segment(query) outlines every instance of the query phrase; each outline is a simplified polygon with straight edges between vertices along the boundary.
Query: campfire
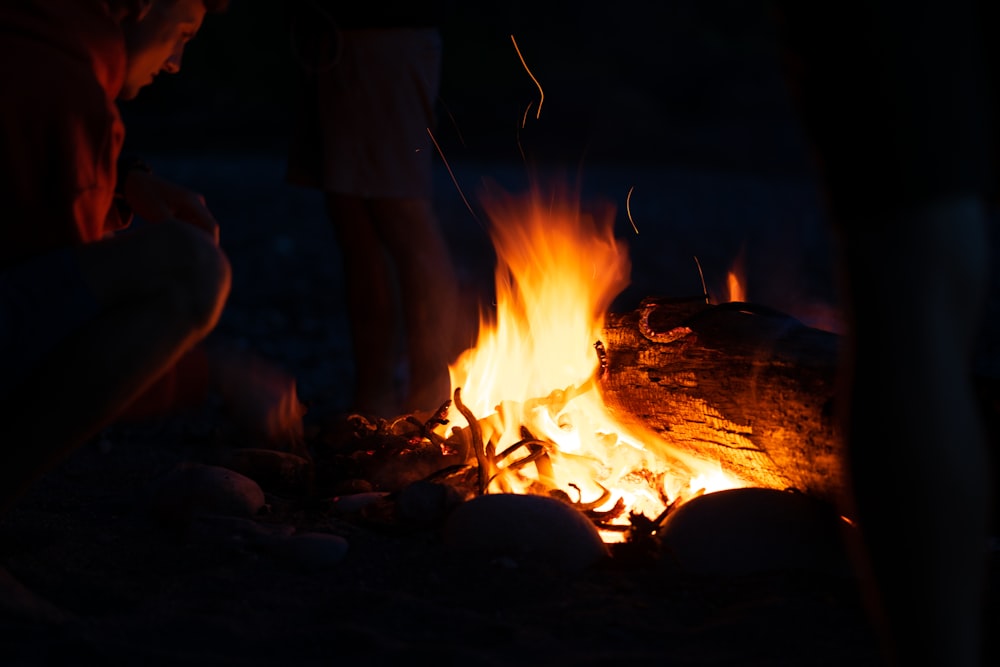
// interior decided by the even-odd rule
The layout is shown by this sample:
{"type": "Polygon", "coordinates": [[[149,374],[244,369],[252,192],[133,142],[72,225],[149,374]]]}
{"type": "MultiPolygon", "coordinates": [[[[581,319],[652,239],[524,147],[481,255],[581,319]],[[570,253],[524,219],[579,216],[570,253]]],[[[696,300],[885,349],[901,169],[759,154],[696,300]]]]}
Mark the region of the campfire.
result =
{"type": "MultiPolygon", "coordinates": [[[[391,493],[419,481],[446,487],[456,503],[487,495],[528,495],[562,499],[594,522],[604,543],[626,542],[639,528],[649,534],[689,500],[719,491],[750,487],[800,491],[822,501],[835,501],[843,487],[839,441],[833,432],[831,408],[837,337],[766,307],[746,302],[735,268],[728,279],[729,301],[713,304],[705,293],[692,298],[646,298],[634,313],[614,314],[608,308],[628,284],[631,266],[626,243],[614,235],[615,208],[605,203],[586,208],[570,187],[537,184],[524,194],[511,194],[495,187],[482,197],[496,254],[494,307],[481,310],[478,342],[450,365],[451,395],[430,418],[407,415],[392,420],[353,415],[355,450],[331,460],[326,468],[364,483],[335,494],[371,490],[391,493]]],[[[432,497],[409,493],[418,501],[404,512],[421,512],[432,497]]]]}
{"type": "Polygon", "coordinates": [[[516,196],[494,188],[482,199],[497,256],[495,311],[481,313],[479,339],[450,367],[453,401],[438,431],[448,444],[461,439],[463,448],[475,454],[479,475],[479,492],[549,495],[569,500],[597,520],[607,541],[616,540],[635,514],[653,519],[697,494],[747,485],[747,481],[723,471],[718,461],[699,458],[674,447],[633,419],[614,413],[605,403],[600,382],[608,369],[604,337],[606,314],[615,297],[629,284],[630,261],[625,243],[614,236],[615,209],[607,204],[585,211],[579,198],[565,186],[535,187],[526,194],[516,196]]]}

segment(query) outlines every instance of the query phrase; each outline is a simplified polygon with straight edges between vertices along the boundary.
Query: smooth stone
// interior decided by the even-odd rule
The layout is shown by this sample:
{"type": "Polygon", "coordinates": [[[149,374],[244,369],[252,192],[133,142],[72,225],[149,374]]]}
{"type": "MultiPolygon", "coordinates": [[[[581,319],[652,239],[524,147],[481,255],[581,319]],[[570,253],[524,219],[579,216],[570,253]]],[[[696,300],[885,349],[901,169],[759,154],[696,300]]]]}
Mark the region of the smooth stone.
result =
{"type": "Polygon", "coordinates": [[[374,491],[370,492],[364,492],[332,497],[330,501],[331,509],[337,513],[342,514],[354,514],[384,499],[391,494],[388,492],[381,492],[374,491]]]}
{"type": "Polygon", "coordinates": [[[195,518],[191,526],[191,533],[212,539],[226,539],[240,543],[259,544],[268,543],[276,539],[283,539],[291,536],[295,533],[295,529],[292,525],[280,524],[263,524],[253,519],[239,517],[207,514],[203,514],[195,518]]]}
{"type": "Polygon", "coordinates": [[[296,490],[305,490],[311,485],[313,472],[312,464],[308,459],[289,452],[259,448],[235,448],[224,453],[217,462],[222,466],[240,473],[254,480],[264,488],[277,491],[296,490]]]}
{"type": "Polygon", "coordinates": [[[518,558],[534,558],[567,571],[579,572],[608,557],[609,551],[593,522],[580,511],[563,501],[545,496],[513,494],[490,494],[476,497],[457,506],[446,519],[443,530],[444,543],[450,547],[477,552],[489,559],[509,557],[518,558]]]}
{"type": "Polygon", "coordinates": [[[348,553],[349,542],[343,537],[326,533],[306,532],[279,539],[272,539],[260,545],[264,551],[295,569],[310,572],[315,572],[331,568],[342,562],[348,553]]]}
{"type": "Polygon", "coordinates": [[[791,570],[820,572],[848,576],[851,570],[844,539],[853,528],[826,503],[798,492],[764,488],[748,487],[709,493],[688,501],[669,514],[659,531],[661,554],[664,563],[698,574],[725,575],[742,575],[791,570]]]}
{"type": "Polygon", "coordinates": [[[266,505],[264,493],[258,483],[242,474],[227,468],[194,463],[185,463],[178,466],[162,478],[153,490],[150,505],[153,514],[166,523],[188,525],[195,516],[203,514],[212,514],[229,516],[250,517],[257,515],[266,505]]]}

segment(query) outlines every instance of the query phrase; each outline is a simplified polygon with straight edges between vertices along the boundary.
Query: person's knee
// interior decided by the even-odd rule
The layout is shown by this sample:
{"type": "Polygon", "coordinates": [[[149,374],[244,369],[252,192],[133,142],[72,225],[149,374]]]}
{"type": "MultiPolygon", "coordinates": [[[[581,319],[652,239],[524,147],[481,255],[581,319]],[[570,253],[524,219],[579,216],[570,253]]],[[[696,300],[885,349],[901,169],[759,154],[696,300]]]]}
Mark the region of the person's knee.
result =
{"type": "Polygon", "coordinates": [[[172,224],[169,233],[170,255],[178,259],[173,265],[174,275],[170,285],[170,291],[174,302],[181,315],[187,319],[193,329],[206,333],[215,326],[228,296],[231,284],[231,267],[225,254],[208,235],[193,226],[181,223],[176,224],[172,224]]]}

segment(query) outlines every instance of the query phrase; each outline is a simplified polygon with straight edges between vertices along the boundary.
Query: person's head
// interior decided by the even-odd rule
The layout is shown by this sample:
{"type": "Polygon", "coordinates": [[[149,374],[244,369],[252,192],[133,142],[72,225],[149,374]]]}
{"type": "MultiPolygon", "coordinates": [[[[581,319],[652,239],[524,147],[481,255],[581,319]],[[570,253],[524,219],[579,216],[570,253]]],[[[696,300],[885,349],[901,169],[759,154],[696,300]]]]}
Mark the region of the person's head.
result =
{"type": "Polygon", "coordinates": [[[133,99],[141,89],[151,83],[156,75],[162,72],[175,73],[180,70],[185,46],[197,33],[207,12],[222,12],[228,4],[228,0],[126,0],[121,23],[126,42],[127,58],[125,81],[119,96],[123,100],[133,99]]]}

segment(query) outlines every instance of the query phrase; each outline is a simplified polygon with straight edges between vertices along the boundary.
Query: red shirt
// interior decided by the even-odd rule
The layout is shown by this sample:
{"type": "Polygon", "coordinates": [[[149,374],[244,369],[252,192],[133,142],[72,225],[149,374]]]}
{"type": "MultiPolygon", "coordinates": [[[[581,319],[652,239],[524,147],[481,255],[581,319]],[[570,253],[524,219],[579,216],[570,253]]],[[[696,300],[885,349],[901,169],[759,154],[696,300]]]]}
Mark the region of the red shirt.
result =
{"type": "Polygon", "coordinates": [[[0,200],[4,209],[0,221],[0,270],[25,258],[61,247],[94,241],[124,225],[112,205],[116,175],[116,163],[125,135],[116,102],[125,75],[125,46],[121,31],[102,0],[7,0],[0,4],[0,200]]]}

